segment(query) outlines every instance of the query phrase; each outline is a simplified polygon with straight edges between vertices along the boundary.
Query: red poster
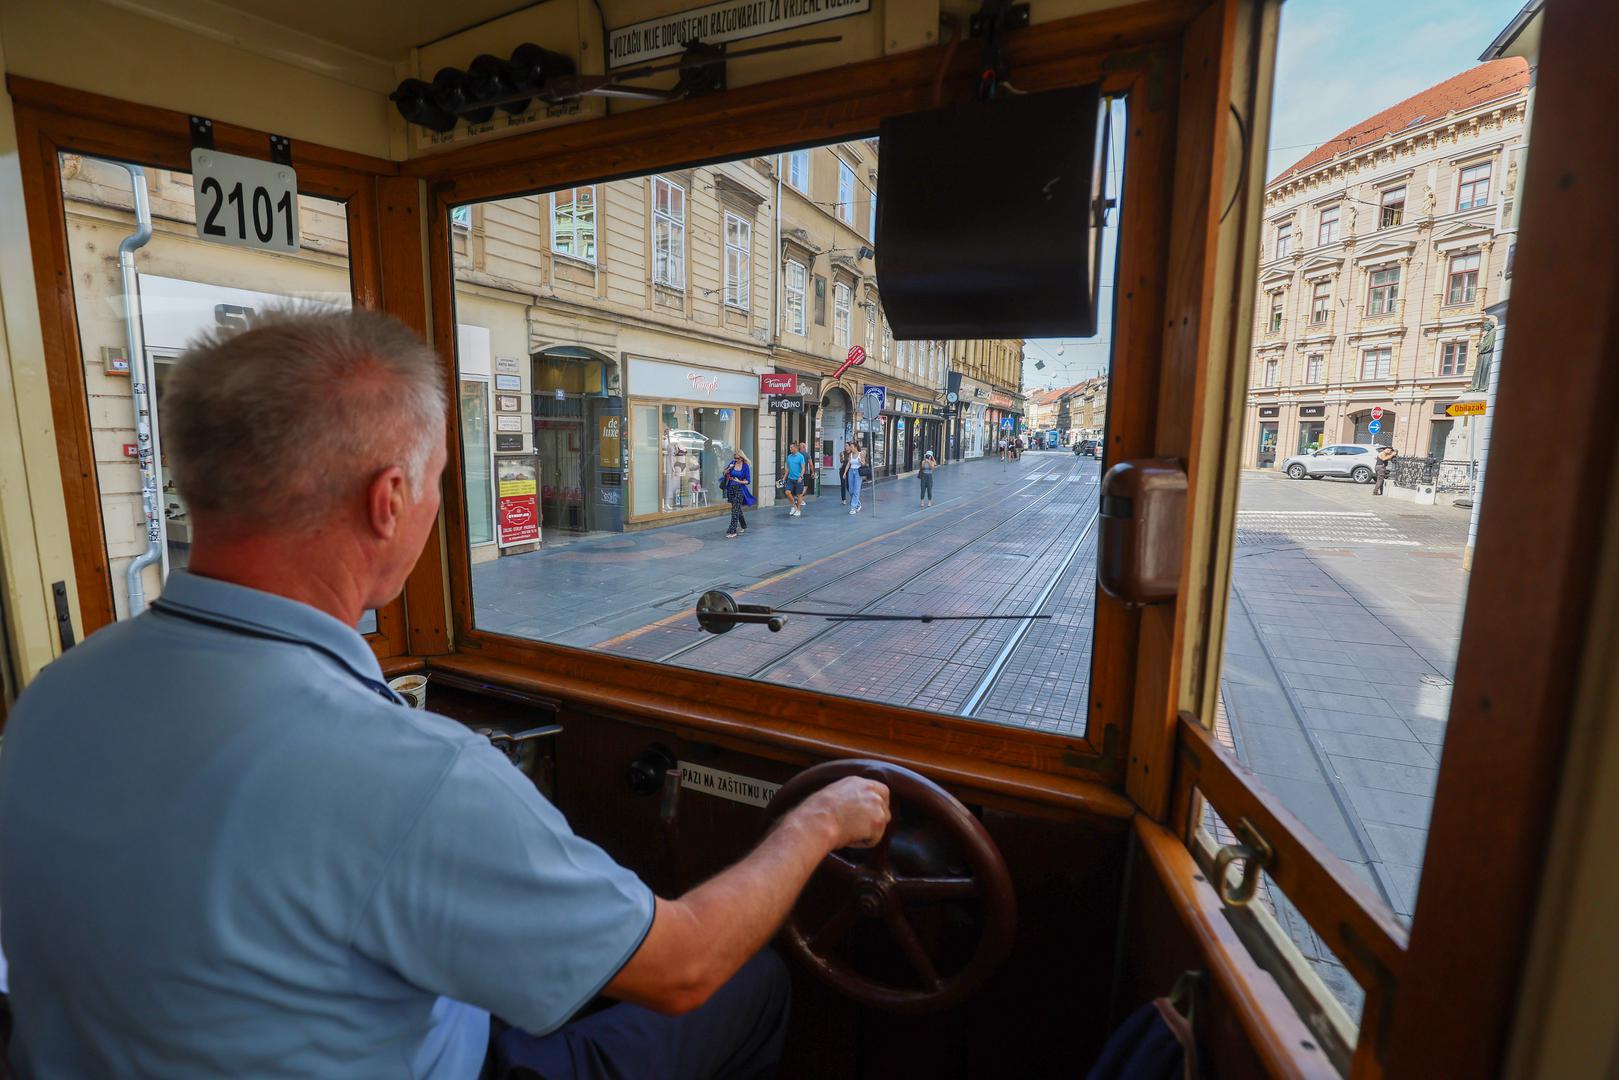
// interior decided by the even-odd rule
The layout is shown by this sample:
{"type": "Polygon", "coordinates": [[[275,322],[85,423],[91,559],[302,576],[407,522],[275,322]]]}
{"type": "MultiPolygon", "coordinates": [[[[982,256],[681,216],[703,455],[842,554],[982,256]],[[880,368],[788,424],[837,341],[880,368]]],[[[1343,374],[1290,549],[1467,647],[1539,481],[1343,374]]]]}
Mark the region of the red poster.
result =
{"type": "Polygon", "coordinates": [[[537,457],[533,455],[511,455],[496,457],[497,477],[497,510],[498,542],[501,547],[540,541],[540,520],[537,493],[537,457]]]}

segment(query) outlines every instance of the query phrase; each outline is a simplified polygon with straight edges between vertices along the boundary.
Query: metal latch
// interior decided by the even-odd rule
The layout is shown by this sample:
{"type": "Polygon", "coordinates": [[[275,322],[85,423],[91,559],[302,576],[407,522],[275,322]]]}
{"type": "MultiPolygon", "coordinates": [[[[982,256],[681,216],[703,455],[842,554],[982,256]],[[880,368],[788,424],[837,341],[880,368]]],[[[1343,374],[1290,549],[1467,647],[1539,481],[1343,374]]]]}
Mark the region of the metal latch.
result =
{"type": "Polygon", "coordinates": [[[1219,896],[1224,903],[1233,907],[1247,906],[1257,892],[1261,871],[1271,866],[1274,856],[1274,849],[1249,819],[1243,817],[1231,829],[1239,842],[1222,846],[1215,856],[1212,876],[1219,896]],[[1239,859],[1243,862],[1242,876],[1234,889],[1230,883],[1228,873],[1231,864],[1239,859]]]}
{"type": "Polygon", "coordinates": [[[478,733],[486,737],[495,748],[500,751],[515,765],[520,765],[522,748],[521,744],[540,738],[560,734],[564,728],[559,724],[547,724],[515,733],[489,728],[477,729],[478,733]]]}

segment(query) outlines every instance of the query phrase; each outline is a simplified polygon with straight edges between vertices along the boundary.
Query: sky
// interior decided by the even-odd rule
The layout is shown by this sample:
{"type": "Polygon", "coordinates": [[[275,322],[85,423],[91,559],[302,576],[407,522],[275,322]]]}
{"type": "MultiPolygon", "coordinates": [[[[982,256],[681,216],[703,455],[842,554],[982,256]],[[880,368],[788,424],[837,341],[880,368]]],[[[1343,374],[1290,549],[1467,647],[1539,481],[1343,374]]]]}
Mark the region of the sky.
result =
{"type": "MultiPolygon", "coordinates": [[[[1479,56],[1523,5],[1523,0],[1287,0],[1282,11],[1267,174],[1271,178],[1347,128],[1418,92],[1476,65],[1479,56]]],[[[1024,392],[1071,384],[1107,370],[1112,301],[1111,290],[1104,287],[1100,330],[1095,340],[1031,340],[1025,344],[1024,392]]],[[[1107,236],[1103,282],[1111,281],[1114,237],[1107,236]]]]}

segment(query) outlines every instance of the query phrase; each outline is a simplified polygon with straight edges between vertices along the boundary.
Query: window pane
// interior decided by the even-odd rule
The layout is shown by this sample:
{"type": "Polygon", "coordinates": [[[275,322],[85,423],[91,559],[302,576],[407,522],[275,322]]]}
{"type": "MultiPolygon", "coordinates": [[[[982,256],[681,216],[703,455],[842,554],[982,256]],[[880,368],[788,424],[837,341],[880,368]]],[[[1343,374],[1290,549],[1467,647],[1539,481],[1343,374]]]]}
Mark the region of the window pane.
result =
{"type": "MultiPolygon", "coordinates": [[[[1333,283],[1329,333],[1290,321],[1279,337],[1253,342],[1242,437],[1231,590],[1216,713],[1239,760],[1401,919],[1410,919],[1419,889],[1435,782],[1444,745],[1474,530],[1483,499],[1489,448],[1509,316],[1510,282],[1503,274],[1517,237],[1516,207],[1489,205],[1491,185],[1505,196],[1524,176],[1530,70],[1523,59],[1475,60],[1511,13],[1482,15],[1470,22],[1466,48],[1439,42],[1406,57],[1325,42],[1339,24],[1325,10],[1302,6],[1284,12],[1265,203],[1271,221],[1326,203],[1342,205],[1342,240],[1361,234],[1333,283]],[[1455,113],[1431,103],[1484,93],[1501,127],[1448,138],[1455,113]],[[1370,68],[1418,92],[1406,100],[1385,91],[1351,104],[1323,87],[1361,84],[1370,68]],[[1264,363],[1279,347],[1307,356],[1302,369],[1284,362],[1278,387],[1264,388],[1264,363]],[[1378,467],[1379,447],[1395,451],[1391,465],[1378,467]],[[1450,414],[1459,401],[1484,415],[1450,414]],[[1400,230],[1387,238],[1363,235],[1379,227],[1400,230]]],[[[1277,906],[1278,920],[1313,964],[1318,940],[1277,906]]],[[[1269,317],[1262,291],[1284,285],[1267,263],[1253,327],[1269,317]]],[[[1353,1012],[1359,992],[1333,984],[1353,1012]]],[[[1438,9],[1419,1],[1413,10],[1430,19],[1438,9]]]]}
{"type": "MultiPolygon", "coordinates": [[[[1099,443],[1107,423],[1108,302],[1096,342],[1030,343],[1063,399],[1058,448],[1002,457],[1001,439],[1030,438],[1023,342],[894,342],[876,293],[867,226],[743,160],[683,169],[685,194],[664,176],[597,184],[598,199],[615,210],[597,221],[615,255],[589,275],[543,274],[539,244],[523,243],[542,195],[485,203],[480,219],[511,231],[457,255],[458,366],[464,383],[490,379],[493,448],[483,451],[470,395],[461,416],[469,516],[484,475],[471,466],[492,458],[494,537],[471,555],[473,621],[480,630],[999,723],[1077,735],[1086,729],[1100,461],[1069,446],[1081,436],[1099,443]],[[844,621],[793,613],[781,633],[744,625],[719,638],[702,632],[691,613],[699,596],[718,588],[743,601],[830,615],[1012,615],[1000,620],[844,621]],[[755,291],[779,296],[786,346],[774,351],[778,374],[795,376],[795,392],[760,394],[773,307],[717,311],[762,263],[779,286],[755,291]],[[505,528],[501,478],[531,469],[538,477],[538,535],[505,528]],[[732,508],[720,479],[739,451],[748,465],[753,504],[741,508],[747,531],[727,540],[732,508]],[[807,447],[803,515],[790,515],[784,479],[788,444],[807,447]],[[859,340],[878,353],[837,383],[828,376],[859,340]],[[841,467],[857,446],[872,474],[856,498],[841,467]],[[689,289],[680,298],[646,284],[674,276],[683,263],[689,289]],[[947,409],[952,370],[945,356],[976,357],[955,370],[960,410],[947,409]],[[526,406],[508,421],[497,406],[505,385],[526,406]],[[869,422],[860,411],[866,387],[882,392],[869,422]],[[737,206],[737,186],[751,192],[753,222],[737,206]],[[494,274],[488,260],[512,252],[494,274]],[[924,462],[933,486],[924,498],[924,462]]],[[[838,176],[852,209],[864,178],[879,172],[875,139],[804,151],[805,175],[838,176]]],[[[1111,293],[1113,227],[1104,234],[1104,275],[1111,293]]],[[[1122,103],[1114,116],[1117,156],[1126,130],[1122,103]]]]}
{"type": "MultiPolygon", "coordinates": [[[[268,312],[285,307],[349,308],[351,296],[346,209],[341,203],[302,194],[297,201],[301,246],[291,255],[200,242],[196,236],[191,174],[161,169],[130,170],[117,162],[65,153],[59,159],[65,221],[104,532],[115,610],[120,619],[131,614],[130,568],[139,560],[144,568],[136,571],[137,609],[159,596],[169,571],[187,566],[194,524],[173,482],[163,450],[164,393],[178,358],[200,335],[222,329],[246,329],[268,312]],[[126,297],[118,262],[119,242],[135,232],[134,184],[147,192],[153,226],[151,241],[134,251],[135,291],[126,297]],[[137,423],[137,397],[148,422],[137,423]]],[[[375,629],[374,613],[363,625],[375,629]]]]}

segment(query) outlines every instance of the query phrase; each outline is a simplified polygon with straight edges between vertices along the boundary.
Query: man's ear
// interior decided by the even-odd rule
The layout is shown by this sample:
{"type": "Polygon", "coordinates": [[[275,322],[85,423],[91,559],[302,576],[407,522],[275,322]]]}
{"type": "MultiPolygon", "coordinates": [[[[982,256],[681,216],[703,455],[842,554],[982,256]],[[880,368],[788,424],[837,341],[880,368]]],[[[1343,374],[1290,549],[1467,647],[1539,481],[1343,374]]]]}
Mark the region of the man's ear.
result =
{"type": "Polygon", "coordinates": [[[366,499],[367,522],[373,535],[378,539],[389,539],[393,537],[400,525],[408,503],[408,484],[402,468],[396,465],[383,470],[374,476],[367,488],[366,499]]]}

